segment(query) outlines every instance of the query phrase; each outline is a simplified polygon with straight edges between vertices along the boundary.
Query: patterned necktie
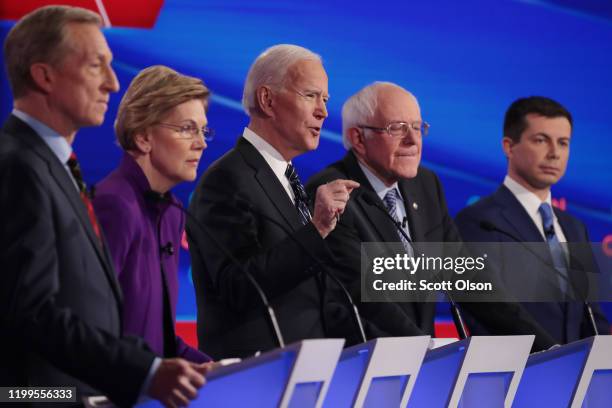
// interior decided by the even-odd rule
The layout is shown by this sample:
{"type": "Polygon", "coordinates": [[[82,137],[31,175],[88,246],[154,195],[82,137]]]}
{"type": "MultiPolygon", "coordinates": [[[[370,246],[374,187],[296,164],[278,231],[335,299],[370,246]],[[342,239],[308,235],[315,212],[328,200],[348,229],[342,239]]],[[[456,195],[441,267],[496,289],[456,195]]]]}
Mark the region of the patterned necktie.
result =
{"type": "Polygon", "coordinates": [[[560,289],[564,295],[567,294],[568,288],[568,278],[567,264],[564,250],[554,231],[553,222],[553,212],[551,206],[547,203],[542,203],[539,208],[538,211],[542,218],[545,235],[550,251],[555,269],[564,277],[558,276],[559,285],[560,289]]]}
{"type": "Polygon", "coordinates": [[[93,206],[88,193],[86,184],[83,179],[80,166],[77,159],[76,155],[73,151],[69,159],[68,158],[67,164],[73,177],[76,182],[79,189],[80,196],[87,210],[91,224],[101,247],[102,245],[102,240],[99,225],[96,218],[93,206]]]}
{"type": "MultiPolygon", "coordinates": [[[[397,226],[406,232],[409,237],[409,231],[405,230],[398,219],[397,212],[397,200],[400,199],[398,189],[394,188],[389,190],[386,194],[383,199],[384,204],[388,212],[396,223],[397,226]]],[[[407,254],[410,256],[414,255],[413,249],[410,243],[403,234],[398,231],[401,241],[406,250],[407,254]]]]}
{"type": "Polygon", "coordinates": [[[295,205],[299,215],[302,225],[305,225],[310,222],[311,218],[312,218],[307,204],[307,196],[304,187],[301,182],[293,165],[289,163],[286,169],[285,174],[289,181],[295,196],[295,205]]]}

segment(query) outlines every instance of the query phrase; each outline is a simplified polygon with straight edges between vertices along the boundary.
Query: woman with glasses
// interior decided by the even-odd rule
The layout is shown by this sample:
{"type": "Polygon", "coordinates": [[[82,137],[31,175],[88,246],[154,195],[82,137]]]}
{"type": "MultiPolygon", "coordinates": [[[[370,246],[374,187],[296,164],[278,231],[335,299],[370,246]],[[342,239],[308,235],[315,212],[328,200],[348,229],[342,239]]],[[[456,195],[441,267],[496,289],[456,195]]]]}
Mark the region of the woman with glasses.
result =
{"type": "Polygon", "coordinates": [[[198,163],[213,133],[207,126],[206,110],[208,105],[209,91],[200,79],[185,76],[165,66],[153,66],[143,70],[134,78],[121,101],[115,125],[115,131],[118,143],[125,152],[118,167],[97,185],[93,202],[96,214],[103,229],[123,293],[124,303],[123,333],[142,337],[160,357],[181,357],[196,363],[207,362],[209,357],[184,343],[174,330],[178,284],[177,272],[179,260],[179,251],[185,220],[180,203],[169,191],[180,182],[195,180],[198,163]]]}

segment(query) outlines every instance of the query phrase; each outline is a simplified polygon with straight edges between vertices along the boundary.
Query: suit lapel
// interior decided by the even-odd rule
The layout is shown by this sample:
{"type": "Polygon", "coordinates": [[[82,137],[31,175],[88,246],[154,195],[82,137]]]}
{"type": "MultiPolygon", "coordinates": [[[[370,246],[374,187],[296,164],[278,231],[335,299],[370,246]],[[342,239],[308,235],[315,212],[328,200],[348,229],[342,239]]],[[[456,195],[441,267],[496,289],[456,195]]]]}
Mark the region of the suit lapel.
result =
{"type": "Polygon", "coordinates": [[[496,223],[496,226],[514,236],[516,236],[524,242],[543,242],[544,240],[540,232],[533,222],[531,218],[524,208],[512,193],[503,185],[494,193],[494,198],[497,204],[501,209],[500,213],[504,222],[496,223]]]}
{"type": "MultiPolygon", "coordinates": [[[[506,222],[496,226],[504,231],[507,231],[518,238],[523,242],[527,243],[532,242],[545,242],[540,232],[533,222],[531,218],[524,208],[508,188],[503,185],[498,188],[494,195],[495,200],[501,208],[502,219],[506,222]]],[[[536,247],[532,247],[539,260],[549,266],[553,264],[550,252],[545,245],[536,247]]],[[[551,306],[554,305],[557,312],[564,317],[565,314],[565,305],[561,302],[551,302],[551,306]]],[[[554,288],[556,285],[556,276],[550,275],[549,277],[554,288]]],[[[539,284],[547,291],[548,284],[544,281],[539,284]]],[[[555,272],[549,271],[552,274],[555,272]]]]}
{"type": "Polygon", "coordinates": [[[48,164],[51,176],[63,192],[66,198],[83,227],[89,240],[95,251],[101,263],[113,290],[120,304],[121,302],[121,294],[116,277],[112,269],[108,253],[100,247],[85,206],[72,180],[66,170],[55,155],[38,135],[28,126],[20,120],[11,116],[7,124],[7,128],[9,132],[18,137],[23,141],[48,164]]]}
{"type": "Polygon", "coordinates": [[[578,229],[576,223],[572,222],[568,215],[564,212],[554,207],[553,208],[554,212],[566,238],[567,242],[584,242],[585,238],[578,229]]]}
{"type": "Polygon", "coordinates": [[[281,216],[293,231],[299,229],[302,225],[296,208],[277,177],[260,153],[244,138],[240,137],[237,143],[236,148],[242,155],[247,163],[253,168],[255,178],[269,199],[271,203],[277,210],[281,216]]]}
{"type": "MultiPolygon", "coordinates": [[[[419,208],[418,203],[424,201],[419,193],[416,177],[412,179],[401,179],[398,184],[404,203],[409,225],[409,228],[412,240],[417,244],[412,246],[418,249],[418,243],[427,241],[427,230],[426,221],[431,218],[427,214],[427,206],[423,205],[419,208]]],[[[418,324],[424,332],[433,336],[434,332],[433,324],[435,312],[435,303],[431,302],[412,303],[415,315],[418,315],[418,324]]]]}
{"type": "Polygon", "coordinates": [[[426,210],[426,208],[420,209],[418,208],[419,197],[415,183],[415,179],[404,179],[398,183],[404,202],[406,212],[408,219],[411,236],[413,241],[417,242],[426,241],[424,220],[427,218],[422,214],[418,214],[426,210]]]}
{"type": "Polygon", "coordinates": [[[353,153],[349,151],[343,160],[347,175],[351,179],[360,183],[359,194],[355,195],[354,199],[360,210],[369,221],[370,224],[377,233],[381,242],[392,242],[401,241],[399,234],[389,217],[383,213],[385,207],[383,202],[376,193],[358,164],[356,158],[353,153]],[[378,203],[379,209],[367,202],[364,196],[369,196],[371,200],[378,203]]]}
{"type": "Polygon", "coordinates": [[[566,213],[553,207],[555,213],[568,243],[584,243],[581,245],[568,245],[567,249],[570,255],[570,266],[568,269],[569,276],[573,290],[579,292],[574,295],[577,302],[570,302],[566,303],[567,313],[566,335],[568,341],[578,340],[581,336],[576,337],[575,333],[580,333],[580,328],[576,322],[582,322],[585,311],[582,301],[586,298],[589,288],[589,284],[588,273],[595,273],[597,269],[588,241],[588,237],[583,234],[578,228],[578,224],[572,221],[566,213]]]}
{"type": "MultiPolygon", "coordinates": [[[[363,212],[369,224],[378,234],[381,242],[401,242],[400,237],[396,227],[384,212],[385,205],[376,193],[358,164],[356,158],[350,150],[343,160],[343,164],[349,178],[360,183],[361,194],[356,195],[355,200],[363,212]],[[368,195],[377,202],[380,209],[376,208],[364,200],[363,195],[368,195]]],[[[416,242],[424,240],[424,229],[420,215],[413,208],[410,203],[418,202],[418,196],[413,180],[401,180],[398,184],[405,206],[409,221],[412,240],[416,242]]],[[[431,302],[417,303],[412,302],[408,303],[398,303],[404,311],[425,333],[433,335],[433,318],[435,311],[435,303],[431,302]]]]}

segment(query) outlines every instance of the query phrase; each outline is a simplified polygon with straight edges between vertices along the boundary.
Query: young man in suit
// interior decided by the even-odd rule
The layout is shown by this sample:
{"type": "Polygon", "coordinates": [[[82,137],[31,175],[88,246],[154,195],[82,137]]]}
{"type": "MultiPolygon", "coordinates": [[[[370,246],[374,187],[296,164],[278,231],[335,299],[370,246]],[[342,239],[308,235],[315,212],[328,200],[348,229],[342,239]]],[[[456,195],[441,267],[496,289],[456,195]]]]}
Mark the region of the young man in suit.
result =
{"type": "MultiPolygon", "coordinates": [[[[413,245],[400,235],[398,228],[402,228],[412,242],[461,242],[460,237],[448,212],[440,181],[433,172],[421,166],[422,140],[430,126],[422,119],[419,104],[413,95],[396,84],[385,82],[377,82],[365,87],[346,101],[342,109],[343,143],[348,152],[342,160],[332,164],[309,180],[308,191],[338,178],[355,180],[361,185],[354,193],[340,220],[339,226],[329,235],[328,244],[335,257],[334,270],[351,290],[354,299],[361,299],[360,275],[361,242],[402,242],[409,254],[413,245]],[[396,226],[389,216],[401,222],[396,226]]],[[[371,330],[368,337],[434,334],[435,302],[360,302],[359,307],[371,330]]],[[[480,321],[497,334],[537,334],[534,349],[544,349],[554,344],[551,340],[516,303],[500,303],[491,308],[474,303],[464,303],[463,307],[473,311],[480,321]]]]}
{"type": "Polygon", "coordinates": [[[281,332],[287,343],[307,338],[320,338],[326,335],[322,321],[322,280],[317,262],[324,262],[330,258],[325,239],[335,227],[337,216],[343,212],[351,190],[357,186],[356,182],[340,180],[320,188],[314,195],[314,208],[311,216],[304,189],[290,160],[317,147],[323,122],[327,116],[328,79],[319,56],[304,48],[292,45],[278,45],[265,50],[251,66],[244,86],[243,105],[250,120],[236,146],[209,167],[198,183],[189,208],[197,220],[189,219],[187,223],[198,307],[198,335],[200,347],[215,358],[249,356],[256,352],[272,349],[278,345],[257,292],[247,277],[247,272],[259,283],[276,312],[281,332]],[[233,259],[218,247],[223,247],[233,255],[233,259]]]}
{"type": "MultiPolygon", "coordinates": [[[[502,147],[508,161],[507,175],[497,191],[461,211],[455,220],[464,240],[475,242],[511,242],[542,243],[539,247],[533,244],[531,252],[522,246],[514,246],[522,251],[520,256],[505,257],[498,265],[502,278],[508,282],[508,287],[521,287],[521,293],[528,288],[537,288],[535,300],[541,297],[542,302],[524,302],[524,306],[557,343],[566,343],[596,334],[580,293],[580,280],[585,276],[579,269],[593,270],[593,261],[590,251],[583,251],[576,247],[560,245],[563,243],[589,243],[588,233],[583,223],[568,213],[552,207],[551,198],[551,189],[564,175],[569,157],[572,128],[572,117],[569,111],[556,101],[545,97],[534,96],[515,100],[507,110],[504,121],[502,147]],[[551,288],[545,289],[546,282],[552,282],[561,297],[554,298],[551,288]],[[540,254],[539,249],[548,243],[548,248],[540,254]],[[566,296],[573,296],[575,301],[564,300],[566,296]],[[527,269],[532,276],[522,276],[527,269]],[[520,264],[512,263],[518,259],[520,264]]],[[[610,334],[609,325],[598,306],[593,304],[594,322],[600,334],[610,334]]],[[[475,329],[476,334],[486,334],[486,330],[475,329]]]]}
{"type": "Polygon", "coordinates": [[[77,131],[83,126],[98,126],[103,122],[110,94],[119,90],[119,85],[111,64],[112,54],[100,29],[101,21],[97,14],[80,8],[60,6],[48,6],[37,10],[22,18],[11,30],[6,38],[4,52],[6,66],[14,98],[14,110],[5,123],[0,136],[0,212],[2,219],[0,237],[0,351],[0,384],[4,386],[76,387],[76,405],[90,395],[105,394],[118,406],[132,406],[140,396],[148,395],[169,406],[183,405],[196,396],[197,390],[204,382],[204,368],[180,359],[161,360],[139,339],[122,337],[121,328],[122,298],[105,242],[98,225],[72,147],[77,131]]]}

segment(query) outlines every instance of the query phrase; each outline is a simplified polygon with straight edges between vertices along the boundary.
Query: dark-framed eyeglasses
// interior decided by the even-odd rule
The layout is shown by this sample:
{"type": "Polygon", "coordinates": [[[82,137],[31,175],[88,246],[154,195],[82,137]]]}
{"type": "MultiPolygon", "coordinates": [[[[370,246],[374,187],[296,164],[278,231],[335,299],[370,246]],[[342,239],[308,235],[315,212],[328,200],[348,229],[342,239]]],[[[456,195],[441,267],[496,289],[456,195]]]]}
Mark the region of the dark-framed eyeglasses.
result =
{"type": "Polygon", "coordinates": [[[196,126],[187,124],[183,125],[159,122],[155,125],[157,125],[175,130],[179,134],[181,139],[192,140],[192,141],[199,137],[204,139],[207,142],[213,141],[215,133],[213,128],[205,127],[200,128],[196,126]]]}
{"type": "Polygon", "coordinates": [[[430,126],[427,122],[421,121],[416,121],[411,123],[405,122],[393,122],[389,123],[386,127],[377,127],[362,125],[358,125],[359,128],[367,129],[372,130],[378,132],[387,132],[390,136],[395,137],[404,137],[408,135],[411,130],[425,137],[428,134],[430,126]]]}

